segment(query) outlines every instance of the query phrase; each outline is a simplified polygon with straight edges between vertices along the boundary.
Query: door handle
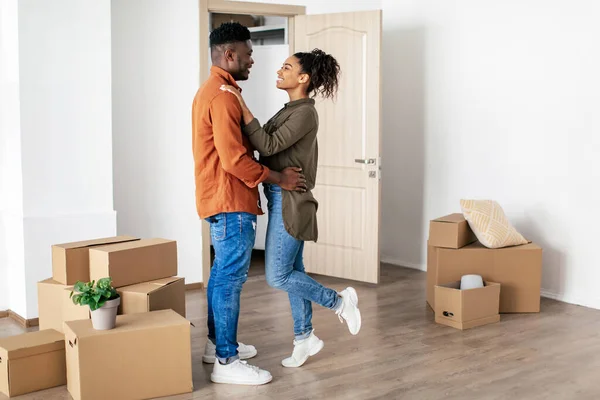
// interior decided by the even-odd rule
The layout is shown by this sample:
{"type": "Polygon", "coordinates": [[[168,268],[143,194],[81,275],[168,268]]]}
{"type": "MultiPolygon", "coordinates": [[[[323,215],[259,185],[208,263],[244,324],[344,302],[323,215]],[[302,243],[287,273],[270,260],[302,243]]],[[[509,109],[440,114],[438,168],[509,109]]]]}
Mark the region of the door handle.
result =
{"type": "Polygon", "coordinates": [[[370,159],[355,159],[355,163],[358,163],[363,164],[372,165],[376,163],[376,160],[372,158],[368,158],[370,159]]]}

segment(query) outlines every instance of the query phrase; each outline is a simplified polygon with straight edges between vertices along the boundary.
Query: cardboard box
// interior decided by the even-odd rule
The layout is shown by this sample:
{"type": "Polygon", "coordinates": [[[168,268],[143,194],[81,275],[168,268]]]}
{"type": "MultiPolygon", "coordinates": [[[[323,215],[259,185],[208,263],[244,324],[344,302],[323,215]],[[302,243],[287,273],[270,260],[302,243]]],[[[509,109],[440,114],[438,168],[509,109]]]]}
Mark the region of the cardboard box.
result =
{"type": "Polygon", "coordinates": [[[463,214],[456,213],[430,221],[429,242],[432,246],[436,247],[451,248],[458,249],[476,241],[477,239],[474,233],[471,229],[463,214]]]}
{"type": "Polygon", "coordinates": [[[119,314],[129,314],[171,309],[184,317],[186,316],[185,301],[185,282],[184,278],[172,277],[134,285],[119,288],[118,291],[121,297],[121,302],[119,308],[119,314]]]}
{"type": "Polygon", "coordinates": [[[86,319],[90,319],[89,307],[74,304],[70,298],[70,294],[73,286],[63,285],[51,279],[38,282],[38,300],[39,330],[53,329],[59,332],[63,333],[63,322],[66,321],[86,319]]]}
{"type": "Polygon", "coordinates": [[[116,288],[173,276],[177,275],[177,241],[155,238],[91,248],[89,253],[90,261],[90,278],[96,281],[105,277],[111,277],[113,286],[116,288]]]}
{"type": "Polygon", "coordinates": [[[518,246],[496,249],[489,249],[476,242],[459,249],[447,249],[428,246],[427,273],[427,302],[435,311],[434,285],[460,280],[463,275],[470,274],[477,274],[482,276],[484,280],[500,283],[502,287],[500,298],[500,313],[528,313],[539,312],[540,306],[542,263],[542,249],[534,243],[518,246]]]}
{"type": "Polygon", "coordinates": [[[64,335],[54,330],[42,330],[9,337],[0,338],[0,391],[10,397],[25,394],[66,384],[66,371],[64,335]]]}
{"type": "Polygon", "coordinates": [[[116,327],[111,330],[101,331],[93,329],[91,321],[73,321],[65,323],[65,330],[68,391],[75,400],[136,399],[152,398],[193,392],[190,323],[171,309],[146,313],[131,314],[117,316],[116,327]]]}
{"type": "Polygon", "coordinates": [[[127,236],[119,236],[86,241],[52,245],[52,257],[53,279],[58,282],[65,285],[72,285],[79,281],[86,282],[90,281],[88,252],[90,248],[108,244],[138,240],[138,238],[127,236]]]}
{"type": "Polygon", "coordinates": [[[440,324],[463,330],[497,322],[500,320],[499,309],[499,305],[501,289],[500,284],[488,281],[484,281],[484,287],[475,289],[465,290],[460,290],[460,280],[449,284],[435,285],[435,321],[440,324]]]}

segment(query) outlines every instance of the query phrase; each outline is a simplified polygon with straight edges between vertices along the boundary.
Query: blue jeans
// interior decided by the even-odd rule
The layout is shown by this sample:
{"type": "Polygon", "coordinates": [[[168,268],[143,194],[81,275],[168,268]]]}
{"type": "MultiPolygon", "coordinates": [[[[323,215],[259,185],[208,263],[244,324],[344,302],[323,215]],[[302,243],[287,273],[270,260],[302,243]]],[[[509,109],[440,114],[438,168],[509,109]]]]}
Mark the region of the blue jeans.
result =
{"type": "Polygon", "coordinates": [[[238,358],[237,328],[240,309],[240,298],[242,286],[246,281],[251,259],[251,254],[255,241],[256,215],[245,213],[221,213],[206,219],[210,224],[212,242],[215,252],[215,257],[207,289],[208,311],[208,336],[211,341],[216,344],[216,356],[222,361],[228,360],[232,361],[238,358]]]}
{"type": "Polygon", "coordinates": [[[266,241],[266,280],[271,287],[288,292],[294,324],[294,334],[296,339],[303,339],[309,336],[312,330],[312,301],[328,309],[337,309],[342,302],[335,290],[325,287],[306,274],[303,262],[304,241],[297,240],[288,233],[285,228],[282,215],[282,190],[278,185],[264,184],[264,191],[268,201],[269,216],[266,241]]]}

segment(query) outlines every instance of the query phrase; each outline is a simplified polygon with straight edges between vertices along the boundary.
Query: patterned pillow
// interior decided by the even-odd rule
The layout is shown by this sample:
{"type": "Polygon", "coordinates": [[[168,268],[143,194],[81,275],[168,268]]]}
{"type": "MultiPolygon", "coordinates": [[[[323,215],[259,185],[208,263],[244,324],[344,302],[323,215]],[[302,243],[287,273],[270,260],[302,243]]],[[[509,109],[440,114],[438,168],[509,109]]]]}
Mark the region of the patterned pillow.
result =
{"type": "Polygon", "coordinates": [[[529,243],[509,222],[502,208],[497,202],[490,200],[461,200],[460,204],[465,218],[481,244],[489,248],[499,248],[529,243]]]}

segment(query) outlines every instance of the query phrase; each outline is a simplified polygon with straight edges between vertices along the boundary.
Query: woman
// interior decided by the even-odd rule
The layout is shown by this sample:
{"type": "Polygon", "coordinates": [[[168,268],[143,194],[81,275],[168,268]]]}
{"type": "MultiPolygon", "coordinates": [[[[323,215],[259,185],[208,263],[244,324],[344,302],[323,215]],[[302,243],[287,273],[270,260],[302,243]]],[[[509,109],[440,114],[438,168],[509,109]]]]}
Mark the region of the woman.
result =
{"type": "Polygon", "coordinates": [[[264,188],[268,203],[269,218],[266,242],[266,278],[270,286],[288,292],[294,324],[294,349],[292,355],[281,362],[284,367],[299,367],[323,348],[324,344],[314,333],[312,326],[312,302],[335,311],[341,322],[346,321],[351,334],[355,335],[360,331],[361,321],[357,294],[354,288],[349,287],[339,293],[320,284],[306,274],[303,263],[304,241],[316,241],[318,236],[316,213],[318,204],[311,192],[315,185],[317,165],[317,144],[318,116],[313,97],[321,95],[325,98],[333,98],[337,92],[338,86],[339,65],[335,58],[316,48],[311,52],[297,53],[287,59],[278,73],[277,88],[287,91],[290,101],[262,127],[247,107],[239,91],[232,86],[224,85],[221,89],[233,93],[239,101],[243,112],[244,132],[261,155],[261,162],[268,167],[278,171],[290,166],[300,166],[306,178],[306,191],[302,193],[282,190],[278,185],[265,184],[264,188]]]}

